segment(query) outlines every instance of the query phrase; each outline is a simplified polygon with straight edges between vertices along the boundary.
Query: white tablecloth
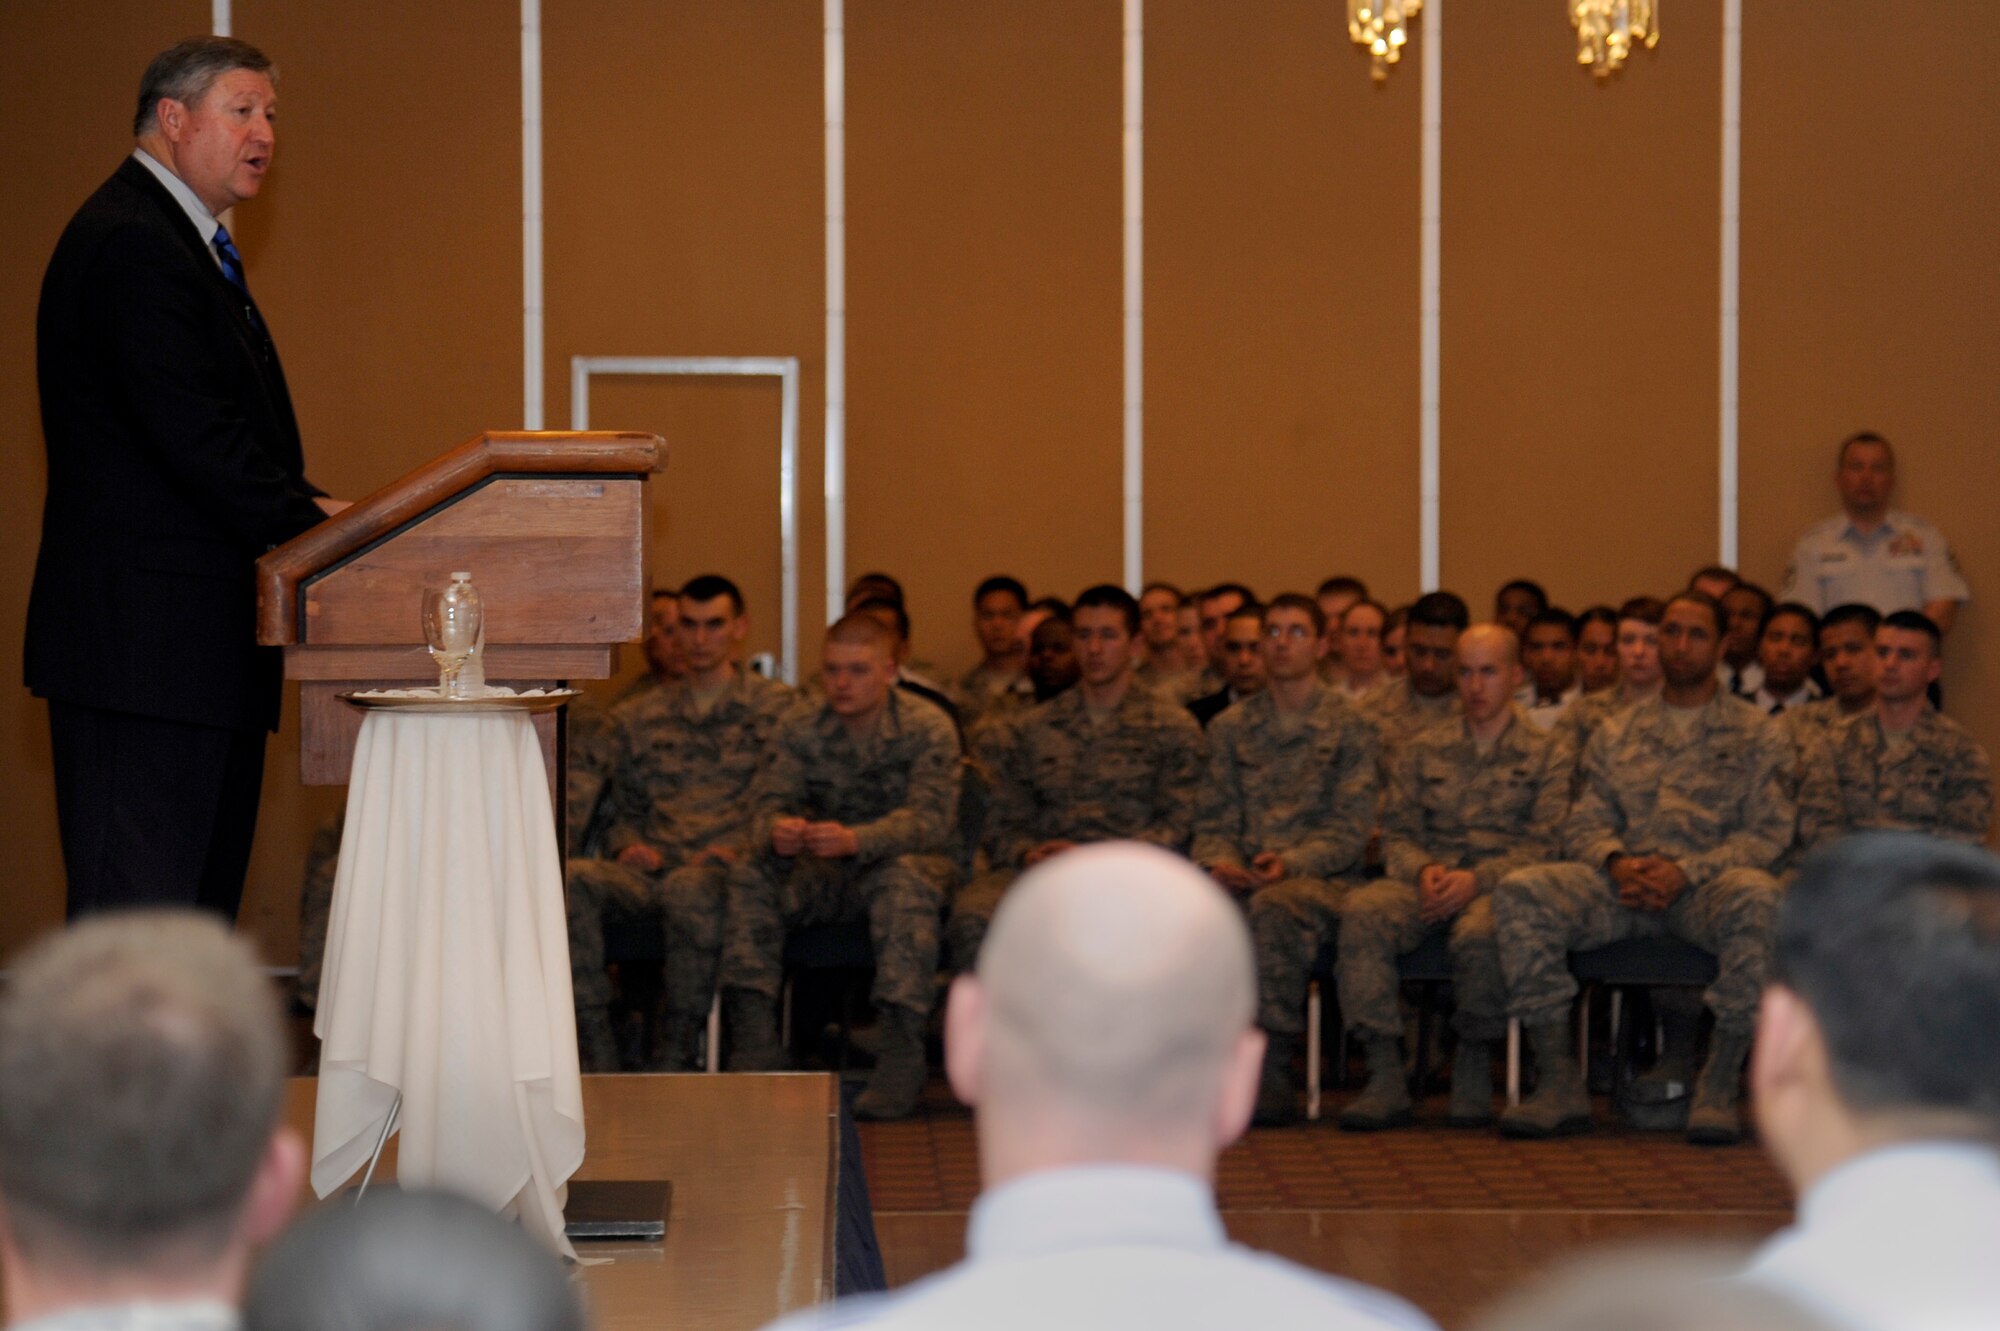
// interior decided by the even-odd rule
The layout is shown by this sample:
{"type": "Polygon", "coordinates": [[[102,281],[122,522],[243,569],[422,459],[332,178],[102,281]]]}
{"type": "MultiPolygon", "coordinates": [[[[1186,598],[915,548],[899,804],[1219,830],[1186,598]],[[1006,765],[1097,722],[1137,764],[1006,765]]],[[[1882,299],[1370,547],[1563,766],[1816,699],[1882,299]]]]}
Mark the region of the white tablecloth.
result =
{"type": "Polygon", "coordinates": [[[583,1160],[584,1132],[561,870],[544,762],[532,723],[525,714],[415,715],[376,711],[365,718],[356,747],[315,1024],[322,1046],[312,1171],[315,1192],[326,1197],[364,1165],[400,1090],[398,1178],[449,1187],[520,1218],[525,1228],[568,1256],[561,1213],[567,1181],[583,1160]]]}

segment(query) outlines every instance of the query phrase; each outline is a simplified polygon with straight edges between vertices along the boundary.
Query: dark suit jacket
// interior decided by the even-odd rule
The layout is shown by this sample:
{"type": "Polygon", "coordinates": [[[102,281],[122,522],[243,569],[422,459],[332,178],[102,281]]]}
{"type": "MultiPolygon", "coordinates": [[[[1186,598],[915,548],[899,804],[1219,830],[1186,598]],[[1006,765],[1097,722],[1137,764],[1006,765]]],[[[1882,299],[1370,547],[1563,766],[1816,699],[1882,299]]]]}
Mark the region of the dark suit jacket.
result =
{"type": "Polygon", "coordinates": [[[1215,717],[1232,705],[1234,699],[1231,689],[1226,686],[1221,690],[1190,701],[1186,706],[1204,730],[1215,717]]]}
{"type": "Polygon", "coordinates": [[[45,273],[37,322],[39,388],[48,461],[48,492],[26,633],[26,684],[42,697],[163,719],[241,729],[276,728],[280,693],[279,653],[255,645],[253,564],[260,554],[321,520],[304,476],[299,434],[277,353],[238,289],[227,281],[177,200],[139,162],[128,158],[69,222],[45,273]]]}

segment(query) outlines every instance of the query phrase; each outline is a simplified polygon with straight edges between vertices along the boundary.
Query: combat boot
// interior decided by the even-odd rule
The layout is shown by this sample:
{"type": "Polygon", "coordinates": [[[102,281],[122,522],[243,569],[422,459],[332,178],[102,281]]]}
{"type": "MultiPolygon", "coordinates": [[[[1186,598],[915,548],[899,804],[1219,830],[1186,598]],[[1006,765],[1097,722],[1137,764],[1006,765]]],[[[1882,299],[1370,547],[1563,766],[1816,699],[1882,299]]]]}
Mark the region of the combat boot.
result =
{"type": "Polygon", "coordinates": [[[578,1008],[576,1013],[580,1071],[588,1073],[616,1073],[622,1069],[606,1005],[592,1005],[578,1008]]]}
{"type": "Polygon", "coordinates": [[[1591,1127],[1591,1108],[1581,1071],[1570,1048],[1571,1034],[1568,1021],[1559,1020],[1529,1028],[1527,1033],[1536,1058],[1538,1085],[1535,1095],[1502,1115],[1499,1128],[1504,1137],[1547,1138],[1587,1132],[1591,1127]]]}
{"type": "Polygon", "coordinates": [[[775,1071],[784,1069],[788,1061],[778,1037],[778,1000],[774,997],[749,989],[731,988],[724,991],[724,1012],[728,1071],[736,1072],[775,1071]]]}
{"type": "Polygon", "coordinates": [[[1414,1122],[1407,1078],[1398,1041],[1393,1038],[1371,1037],[1365,1041],[1365,1053],[1370,1078],[1361,1093],[1340,1113],[1338,1121],[1341,1128],[1352,1131],[1377,1131],[1406,1126],[1414,1122]]]}
{"type": "Polygon", "coordinates": [[[1475,1128],[1489,1126],[1494,1120],[1493,1102],[1494,1088],[1490,1045],[1488,1041],[1461,1037],[1453,1062],[1447,1124],[1455,1128],[1475,1128]]]}
{"type": "Polygon", "coordinates": [[[879,1050],[876,1065],[862,1093],[855,1100],[854,1113],[861,1120],[899,1119],[908,1115],[915,1107],[929,1076],[924,1043],[926,1020],[923,1014],[899,1005],[885,1004],[878,1011],[879,1050]]]}
{"type": "Polygon", "coordinates": [[[1299,1101],[1301,1089],[1292,1068],[1303,1051],[1304,1038],[1296,1033],[1269,1032],[1253,1122],[1260,1126],[1290,1126],[1300,1119],[1299,1101]]]}
{"type": "Polygon", "coordinates": [[[1687,1141],[1702,1145],[1732,1145],[1741,1140],[1742,1134],[1738,1105],[1741,1074],[1752,1041],[1749,1028],[1728,1028],[1718,1025],[1712,1032],[1708,1059],[1696,1080],[1687,1123],[1687,1141]]]}

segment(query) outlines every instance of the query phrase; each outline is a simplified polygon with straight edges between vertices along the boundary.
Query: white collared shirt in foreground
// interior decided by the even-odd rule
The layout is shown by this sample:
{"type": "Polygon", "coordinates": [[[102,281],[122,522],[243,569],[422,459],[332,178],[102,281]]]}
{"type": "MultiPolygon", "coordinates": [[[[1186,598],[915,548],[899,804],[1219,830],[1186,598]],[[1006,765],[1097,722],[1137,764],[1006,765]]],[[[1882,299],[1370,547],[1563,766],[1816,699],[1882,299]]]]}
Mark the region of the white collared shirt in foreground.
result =
{"type": "Polygon", "coordinates": [[[1792,1298],[1838,1325],[1862,1331],[1987,1331],[2000,1326],[2000,1150],[1972,1143],[1930,1141],[1883,1148],[1858,1156],[1825,1175],[1800,1199],[1795,1225],[1774,1236],[1758,1253],[1743,1278],[1792,1298]]]}
{"type": "Polygon", "coordinates": [[[1206,1183],[1175,1171],[1128,1166],[1091,1166],[1043,1172],[1012,1181],[982,1195],[971,1213],[966,1261],[890,1294],[848,1300],[805,1312],[780,1324],[787,1331],[818,1327],[1013,1329],[1100,1331],[1121,1326],[1156,1331],[1293,1326],[1318,1331],[1436,1331],[1432,1323],[1412,1306],[1383,1291],[1326,1275],[1229,1242],[1206,1183]]]}

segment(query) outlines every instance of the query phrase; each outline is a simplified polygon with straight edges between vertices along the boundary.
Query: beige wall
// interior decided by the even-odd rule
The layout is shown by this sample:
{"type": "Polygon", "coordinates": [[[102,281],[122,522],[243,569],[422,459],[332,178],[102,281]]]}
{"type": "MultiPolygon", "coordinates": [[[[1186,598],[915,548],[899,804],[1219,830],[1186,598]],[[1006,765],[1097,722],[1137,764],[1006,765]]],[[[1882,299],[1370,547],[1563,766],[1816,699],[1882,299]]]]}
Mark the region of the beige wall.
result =
{"type": "Polygon", "coordinates": [[[1448,9],[1443,168],[1441,577],[1485,614],[1496,586],[1512,576],[1534,577],[1571,610],[1648,590],[1664,594],[1716,554],[1719,51],[1720,0],[1678,0],[1670,12],[1673,41],[1604,86],[1576,66],[1561,6],[1537,7],[1534,22],[1516,5],[1462,5],[1448,9]]]}
{"type": "Polygon", "coordinates": [[[1343,7],[1310,0],[1226,7],[1184,0],[1148,6],[1146,180],[1146,564],[1149,573],[1192,585],[1236,577],[1265,595],[1311,588],[1336,571],[1360,574],[1382,595],[1402,600],[1417,592],[1418,82],[1413,60],[1385,87],[1375,88],[1346,36],[1343,7]]]}
{"type": "Polygon", "coordinates": [[[130,124],[139,73],[153,53],[207,22],[208,6],[195,0],[170,4],[136,1],[80,6],[44,1],[0,5],[0,49],[13,53],[11,77],[0,81],[0,114],[8,124],[48,126],[43,135],[16,133],[7,152],[8,202],[0,214],[0,427],[5,439],[0,485],[0,635],[11,686],[0,693],[0,822],[9,861],[0,875],[7,901],[0,911],[0,950],[61,919],[63,891],[52,794],[46,709],[19,685],[20,644],[39,529],[45,477],[34,376],[34,320],[42,270],[67,219],[131,146],[130,124]]]}
{"type": "MultiPolygon", "coordinates": [[[[965,599],[974,580],[1003,568],[1060,595],[1121,573],[1120,5],[1114,0],[1028,0],[981,6],[848,0],[849,573],[883,565],[907,582],[922,655],[954,670],[971,662],[965,599]]],[[[1716,334],[1720,0],[1677,0],[1664,45],[1606,87],[1574,67],[1558,4],[1452,5],[1444,105],[1442,575],[1481,610],[1504,577],[1533,574],[1570,605],[1672,586],[1716,551],[1716,334]]],[[[1239,575],[1267,593],[1352,570],[1397,600],[1417,591],[1418,61],[1378,89],[1321,0],[1155,0],[1147,6],[1146,573],[1195,583],[1239,575]]],[[[1946,525],[1980,594],[2000,596],[2000,547],[1980,509],[2000,481],[1997,278],[1988,225],[2000,201],[1992,139],[2000,8],[1965,1],[1898,13],[1899,43],[1872,5],[1753,5],[1745,36],[1741,562],[1775,584],[1792,534],[1831,506],[1826,455],[1839,436],[1865,424],[1899,441],[1909,505],[1946,525]]],[[[253,281],[285,352],[315,478],[341,494],[361,493],[480,429],[520,424],[520,151],[517,11],[504,3],[236,0],[236,28],[282,63],[282,150],[269,188],[237,219],[253,281]]],[[[820,6],[812,0],[574,0],[544,8],[549,425],[567,426],[571,355],[797,355],[802,363],[801,524],[808,665],[823,592],[820,6]]],[[[64,219],[125,151],[131,91],[148,54],[207,22],[199,0],[0,5],[0,37],[18,69],[0,96],[19,133],[0,245],[0,415],[8,424],[0,619],[18,642],[43,486],[32,379],[32,312],[42,264],[64,219]]],[[[752,598],[755,649],[777,649],[777,389],[769,383],[597,381],[591,423],[665,433],[673,462],[656,491],[659,577],[730,571],[752,598]]],[[[0,945],[56,920],[61,903],[43,708],[19,690],[0,712],[0,772],[14,862],[0,945]]],[[[297,787],[295,723],[274,743],[246,921],[279,960],[291,954],[298,855],[338,794],[297,787]]],[[[1974,607],[1950,644],[1950,701],[1992,747],[2000,742],[1985,614],[1974,607]]]]}
{"type": "Polygon", "coordinates": [[[2000,7],[1955,0],[1898,12],[1894,24],[1797,22],[1798,6],[1746,6],[1743,193],[1742,551],[1745,570],[1778,590],[1796,531],[1837,510],[1831,476],[1836,442],[1858,428],[1879,430],[1898,446],[1901,504],[1943,526],[1975,591],[1946,647],[1946,707],[2000,754],[2000,532],[1991,519],[2000,484],[2000,271],[1993,218],[2000,213],[2000,143],[1993,114],[2000,77],[2000,7]]]}

